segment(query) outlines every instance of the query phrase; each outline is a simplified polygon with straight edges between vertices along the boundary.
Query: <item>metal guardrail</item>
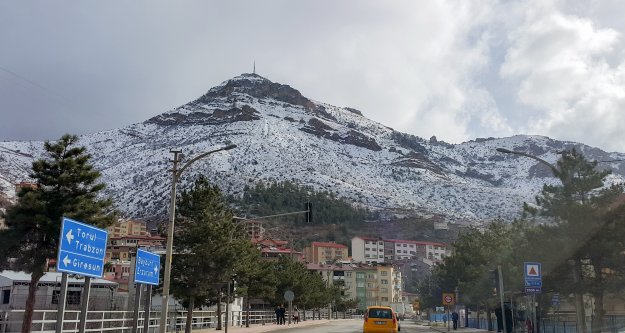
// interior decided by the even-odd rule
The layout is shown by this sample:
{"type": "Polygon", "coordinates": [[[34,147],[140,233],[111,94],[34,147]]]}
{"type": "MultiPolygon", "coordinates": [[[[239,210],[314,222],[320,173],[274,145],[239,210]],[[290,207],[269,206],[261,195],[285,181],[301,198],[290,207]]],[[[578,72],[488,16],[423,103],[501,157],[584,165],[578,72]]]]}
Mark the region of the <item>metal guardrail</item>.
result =
{"type": "MultiPolygon", "coordinates": [[[[133,311],[88,311],[86,322],[86,332],[130,333],[133,325],[133,311]]],[[[56,326],[57,310],[35,310],[33,314],[32,333],[54,333],[56,326]]],[[[8,311],[0,311],[0,333],[9,333],[20,332],[24,314],[24,310],[10,310],[8,311]]],[[[209,311],[195,310],[193,314],[192,329],[216,328],[218,320],[216,311],[209,311]]],[[[187,310],[171,310],[168,317],[169,331],[184,331],[186,324],[187,310]]],[[[249,311],[249,318],[250,325],[267,324],[275,323],[276,318],[273,310],[266,311],[249,311]]],[[[79,315],[80,311],[76,310],[65,310],[63,333],[78,333],[79,315]]],[[[139,333],[149,333],[156,332],[160,321],[160,311],[153,309],[150,313],[148,332],[143,332],[143,327],[145,312],[139,311],[139,333]]],[[[246,311],[231,311],[229,326],[246,326],[246,311]]],[[[307,310],[306,315],[302,320],[327,319],[328,315],[327,311],[307,310]]],[[[225,313],[222,311],[222,325],[225,324],[225,313]]],[[[336,318],[346,318],[342,313],[336,318]]]]}

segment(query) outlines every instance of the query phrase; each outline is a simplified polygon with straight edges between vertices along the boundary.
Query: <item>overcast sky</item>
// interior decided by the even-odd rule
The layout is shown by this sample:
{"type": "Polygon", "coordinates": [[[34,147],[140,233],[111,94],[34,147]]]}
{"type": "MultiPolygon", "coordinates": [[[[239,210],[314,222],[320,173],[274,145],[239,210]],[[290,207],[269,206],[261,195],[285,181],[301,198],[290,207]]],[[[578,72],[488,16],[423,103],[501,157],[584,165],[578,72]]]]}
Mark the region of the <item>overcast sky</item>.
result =
{"type": "Polygon", "coordinates": [[[456,143],[480,137],[534,134],[586,143],[606,150],[625,152],[625,3],[620,0],[582,1],[316,1],[155,1],[20,1],[0,1],[0,140],[56,139],[65,132],[82,134],[126,126],[144,120],[195,99],[220,82],[251,70],[254,59],[258,73],[273,81],[291,85],[313,100],[360,109],[367,117],[398,130],[427,138],[435,134],[439,140],[456,143]]]}

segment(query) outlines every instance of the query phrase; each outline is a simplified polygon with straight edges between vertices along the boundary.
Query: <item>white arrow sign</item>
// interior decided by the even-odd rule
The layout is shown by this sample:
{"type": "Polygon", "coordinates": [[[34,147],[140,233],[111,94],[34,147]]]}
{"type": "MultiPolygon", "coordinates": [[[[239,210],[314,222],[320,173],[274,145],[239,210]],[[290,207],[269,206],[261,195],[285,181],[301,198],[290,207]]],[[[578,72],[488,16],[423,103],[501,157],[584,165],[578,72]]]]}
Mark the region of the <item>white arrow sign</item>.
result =
{"type": "Polygon", "coordinates": [[[67,254],[63,260],[64,265],[66,266],[72,261],[68,258],[67,254]]]}
{"type": "Polygon", "coordinates": [[[158,267],[155,266],[154,269],[155,274],[158,274],[159,269],[158,271],[158,267]]]}
{"type": "Polygon", "coordinates": [[[72,234],[72,230],[71,228],[67,234],[66,233],[66,237],[67,239],[69,244],[71,244],[71,242],[74,238],[74,235],[72,234]]]}

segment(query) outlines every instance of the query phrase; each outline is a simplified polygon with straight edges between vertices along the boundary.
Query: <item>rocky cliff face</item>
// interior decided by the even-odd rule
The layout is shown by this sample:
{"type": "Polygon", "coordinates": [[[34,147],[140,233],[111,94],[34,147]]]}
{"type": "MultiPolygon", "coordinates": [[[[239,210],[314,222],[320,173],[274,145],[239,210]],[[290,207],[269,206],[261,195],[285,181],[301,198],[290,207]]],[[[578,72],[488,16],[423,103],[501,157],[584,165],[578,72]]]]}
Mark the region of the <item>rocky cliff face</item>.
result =
{"type": "MultiPolygon", "coordinates": [[[[239,147],[229,151],[217,153],[195,163],[183,175],[180,188],[187,187],[197,174],[205,174],[227,193],[238,195],[248,183],[287,180],[329,191],[356,204],[397,214],[440,214],[451,220],[469,221],[518,216],[523,201],[532,201],[544,183],[557,183],[545,169],[530,159],[498,153],[494,148],[501,147],[533,154],[553,163],[558,159],[557,151],[575,146],[591,159],[606,160],[625,158],[625,154],[609,153],[578,143],[557,141],[545,137],[527,136],[480,139],[455,145],[436,140],[427,140],[397,131],[368,119],[355,109],[338,107],[310,100],[294,88],[270,81],[255,74],[244,74],[223,83],[192,102],[154,117],[144,122],[119,129],[86,135],[81,138],[81,143],[87,147],[108,186],[106,194],[112,197],[119,209],[134,217],[165,215],[169,197],[171,149],[182,150],[188,158],[222,145],[236,143],[239,147]]],[[[0,147],[0,190],[8,196],[14,196],[11,184],[28,178],[30,163],[42,154],[42,142],[1,142],[0,147]]],[[[609,182],[621,182],[625,173],[625,163],[601,164],[615,171],[609,182]]]]}

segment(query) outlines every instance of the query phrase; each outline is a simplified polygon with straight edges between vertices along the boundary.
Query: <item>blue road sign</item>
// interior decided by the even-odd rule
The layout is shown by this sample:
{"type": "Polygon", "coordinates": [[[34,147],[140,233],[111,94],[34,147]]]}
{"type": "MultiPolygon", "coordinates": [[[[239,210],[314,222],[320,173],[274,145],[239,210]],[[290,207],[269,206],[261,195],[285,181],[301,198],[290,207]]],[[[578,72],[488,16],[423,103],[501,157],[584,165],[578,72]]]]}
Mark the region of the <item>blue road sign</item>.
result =
{"type": "Polygon", "coordinates": [[[525,292],[526,294],[530,294],[541,293],[541,287],[525,287],[525,292]]]}
{"type": "Polygon", "coordinates": [[[540,279],[542,278],[542,274],[541,263],[533,262],[525,262],[524,265],[525,269],[524,270],[524,275],[525,279],[540,279]]]}
{"type": "Polygon", "coordinates": [[[138,248],[137,252],[135,268],[135,283],[143,283],[153,285],[159,285],[160,256],[158,255],[138,248]]]}
{"type": "Polygon", "coordinates": [[[57,271],[99,278],[103,277],[104,262],[108,232],[105,230],[64,217],[62,223],[57,261],[57,271]]]}
{"type": "Polygon", "coordinates": [[[542,280],[540,279],[525,279],[525,286],[528,287],[542,287],[542,280]]]}

